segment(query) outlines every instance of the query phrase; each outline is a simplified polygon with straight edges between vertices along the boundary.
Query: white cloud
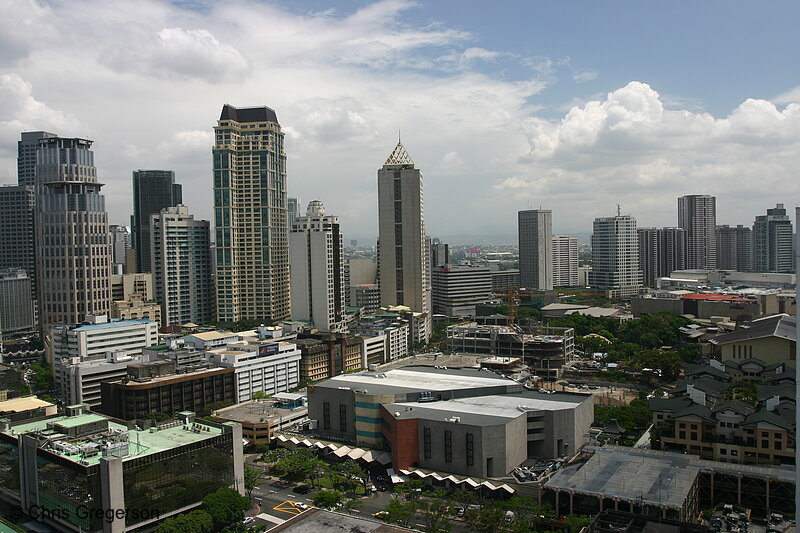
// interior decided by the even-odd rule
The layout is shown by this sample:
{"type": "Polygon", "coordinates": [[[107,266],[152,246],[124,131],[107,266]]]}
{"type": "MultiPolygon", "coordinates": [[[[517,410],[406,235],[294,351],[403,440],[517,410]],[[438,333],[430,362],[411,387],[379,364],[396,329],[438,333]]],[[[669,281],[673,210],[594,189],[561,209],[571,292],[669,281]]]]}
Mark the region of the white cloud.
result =
{"type": "Polygon", "coordinates": [[[593,80],[597,78],[599,74],[597,71],[591,70],[586,70],[573,73],[573,80],[578,83],[582,83],[593,80]]]}

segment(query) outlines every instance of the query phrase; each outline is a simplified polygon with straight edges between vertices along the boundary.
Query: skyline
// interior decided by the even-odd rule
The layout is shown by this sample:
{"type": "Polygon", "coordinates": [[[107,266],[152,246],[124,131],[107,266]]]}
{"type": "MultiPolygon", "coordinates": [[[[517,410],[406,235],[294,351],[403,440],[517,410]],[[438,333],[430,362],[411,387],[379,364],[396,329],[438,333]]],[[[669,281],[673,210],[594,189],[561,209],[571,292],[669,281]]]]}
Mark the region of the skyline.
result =
{"type": "Polygon", "coordinates": [[[338,3],[339,9],[325,11],[321,2],[303,2],[299,7],[271,3],[143,2],[109,5],[89,0],[49,5],[31,1],[21,15],[11,2],[0,2],[0,41],[0,183],[16,183],[15,147],[21,131],[38,129],[94,140],[98,177],[107,200],[110,223],[128,225],[132,209],[131,172],[137,169],[174,169],[177,183],[187,185],[185,202],[198,219],[211,220],[213,127],[221,104],[273,107],[286,136],[288,195],[308,200],[319,199],[340,218],[345,238],[368,242],[377,236],[377,184],[374,177],[401,132],[404,145],[425,176],[426,223],[430,235],[513,235],[517,224],[513,211],[540,207],[553,210],[553,233],[589,233],[594,218],[613,215],[617,203],[642,226],[677,226],[677,196],[705,193],[717,197],[717,224],[747,225],[777,203],[800,204],[800,188],[793,172],[800,164],[800,80],[788,65],[797,64],[798,48],[786,42],[796,5],[779,1],[777,12],[712,1],[701,6],[657,7],[654,13],[630,1],[611,12],[585,2],[570,7],[521,4],[500,13],[483,13],[478,3],[413,3],[400,0],[338,3]]]}

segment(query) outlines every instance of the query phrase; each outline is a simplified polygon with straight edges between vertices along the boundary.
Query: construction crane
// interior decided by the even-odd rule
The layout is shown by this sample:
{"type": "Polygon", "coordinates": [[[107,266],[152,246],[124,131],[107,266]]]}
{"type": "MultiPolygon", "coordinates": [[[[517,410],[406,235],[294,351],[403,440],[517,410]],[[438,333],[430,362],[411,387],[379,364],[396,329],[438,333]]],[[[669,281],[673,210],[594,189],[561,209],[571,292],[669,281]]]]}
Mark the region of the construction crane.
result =
{"type": "Polygon", "coordinates": [[[520,292],[520,287],[515,285],[507,288],[498,290],[497,293],[500,298],[505,301],[508,311],[509,325],[514,326],[516,318],[517,310],[519,303],[519,298],[526,297],[541,296],[541,293],[520,292]]]}

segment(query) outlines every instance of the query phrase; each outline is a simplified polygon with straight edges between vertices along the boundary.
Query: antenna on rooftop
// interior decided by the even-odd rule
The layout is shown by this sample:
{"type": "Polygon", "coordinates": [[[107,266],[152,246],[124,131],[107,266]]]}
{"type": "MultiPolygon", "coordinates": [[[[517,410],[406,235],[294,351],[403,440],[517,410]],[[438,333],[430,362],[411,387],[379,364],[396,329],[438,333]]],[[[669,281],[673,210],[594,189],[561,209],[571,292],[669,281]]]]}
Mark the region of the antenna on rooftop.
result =
{"type": "Polygon", "coordinates": [[[620,204],[617,204],[617,216],[621,216],[621,208],[620,204]]]}

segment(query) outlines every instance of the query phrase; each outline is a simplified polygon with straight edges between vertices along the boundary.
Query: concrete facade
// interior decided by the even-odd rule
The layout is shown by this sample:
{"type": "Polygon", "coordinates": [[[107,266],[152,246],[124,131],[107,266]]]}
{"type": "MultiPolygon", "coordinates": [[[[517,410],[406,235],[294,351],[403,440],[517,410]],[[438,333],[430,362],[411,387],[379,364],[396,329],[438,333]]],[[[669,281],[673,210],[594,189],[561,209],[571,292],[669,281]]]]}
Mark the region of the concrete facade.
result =
{"type": "Polygon", "coordinates": [[[639,260],[638,239],[636,229],[636,219],[628,215],[619,215],[611,217],[596,218],[593,223],[592,246],[592,269],[588,274],[589,286],[603,290],[612,298],[628,298],[638,294],[642,284],[642,273],[639,267],[639,260]]]}
{"type": "Polygon", "coordinates": [[[522,287],[532,290],[553,290],[553,257],[552,210],[527,210],[518,212],[519,263],[520,267],[520,283],[522,287]]]}

